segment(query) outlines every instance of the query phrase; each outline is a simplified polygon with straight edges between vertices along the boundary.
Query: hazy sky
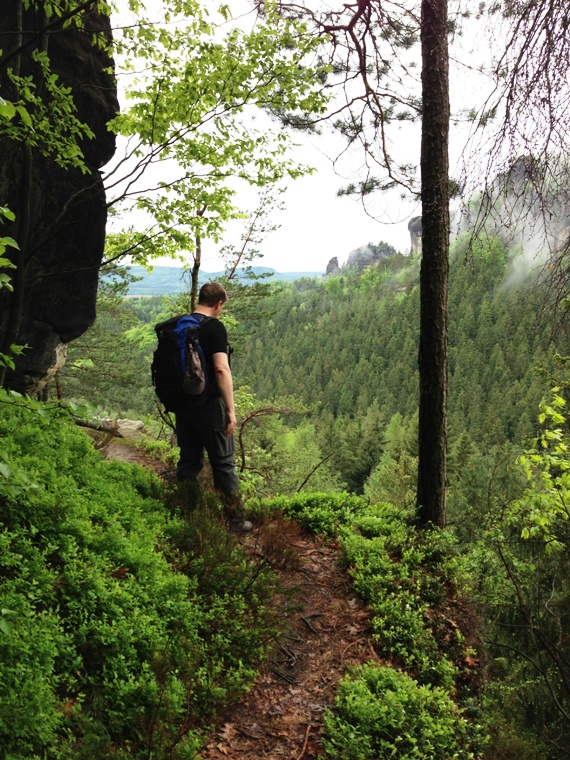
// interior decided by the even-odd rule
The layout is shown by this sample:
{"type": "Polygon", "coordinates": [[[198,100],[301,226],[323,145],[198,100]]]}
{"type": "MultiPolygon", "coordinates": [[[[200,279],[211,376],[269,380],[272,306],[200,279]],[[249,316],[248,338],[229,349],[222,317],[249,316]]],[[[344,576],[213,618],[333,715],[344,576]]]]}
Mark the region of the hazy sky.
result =
{"type": "MultiPolygon", "coordinates": [[[[317,169],[313,175],[290,182],[284,197],[286,209],[275,218],[281,227],[269,235],[260,248],[264,256],[258,263],[283,271],[324,271],[331,258],[336,256],[341,264],[345,262],[350,252],[363,245],[385,241],[404,254],[410,251],[409,219],[421,214],[420,202],[409,197],[403,201],[400,189],[389,194],[375,193],[368,203],[368,214],[359,200],[336,194],[339,188],[366,178],[361,166],[363,154],[346,155],[333,167],[331,159],[344,151],[346,143],[342,135],[332,133],[330,127],[324,127],[321,135],[308,136],[295,134],[293,139],[300,144],[293,156],[317,169]]],[[[463,20],[462,33],[450,39],[450,96],[452,112],[457,114],[461,108],[481,105],[489,91],[491,81],[476,74],[474,66],[475,60],[486,60],[484,51],[488,50],[489,40],[484,24],[463,20]]],[[[397,162],[420,165],[420,123],[414,125],[404,122],[390,126],[391,156],[397,162]]],[[[459,179],[463,168],[463,151],[471,125],[453,119],[450,128],[450,175],[459,179]]],[[[217,246],[206,246],[203,269],[213,271],[220,262],[216,255],[217,246]]],[[[239,233],[229,228],[225,242],[238,243],[239,233]]],[[[243,0],[233,0],[232,9],[249,5],[243,0]]],[[[477,6],[476,0],[465,0],[465,6],[477,6]]],[[[341,0],[331,4],[342,8],[341,0]]]]}
{"type": "MultiPolygon", "coordinates": [[[[336,194],[339,188],[364,177],[361,167],[362,155],[344,156],[333,169],[332,161],[345,147],[344,138],[325,127],[321,135],[307,136],[297,133],[292,138],[300,145],[293,151],[294,158],[317,169],[314,174],[288,183],[283,199],[285,208],[271,220],[280,226],[258,246],[263,256],[256,263],[282,271],[307,271],[324,272],[331,258],[336,256],[342,265],[351,251],[369,243],[387,242],[404,254],[410,250],[409,219],[420,214],[419,202],[410,199],[403,201],[398,190],[388,195],[375,193],[366,212],[360,201],[336,194]]],[[[405,123],[392,134],[392,157],[405,164],[419,164],[420,144],[420,126],[405,123]]],[[[240,247],[241,225],[234,223],[229,226],[222,242],[217,244],[203,240],[202,268],[207,272],[220,270],[224,265],[218,254],[224,243],[240,247]]],[[[471,76],[464,68],[455,66],[452,57],[451,86],[452,111],[457,107],[457,101],[472,97],[471,76]]],[[[453,177],[464,139],[458,138],[456,126],[452,128],[451,172],[453,177]]],[[[239,207],[253,209],[257,204],[254,198],[239,196],[235,199],[239,207]]],[[[169,260],[156,260],[156,264],[176,266],[176,262],[169,260]]],[[[233,0],[236,6],[248,6],[241,0],[233,0]]],[[[461,46],[466,53],[466,38],[462,37],[461,46]]],[[[468,47],[474,47],[472,38],[468,47]]]]}
{"type": "MultiPolygon", "coordinates": [[[[378,213],[378,220],[367,214],[360,201],[345,196],[337,197],[337,190],[356,177],[359,164],[357,159],[346,163],[341,177],[336,173],[331,160],[321,152],[325,147],[334,156],[335,137],[325,134],[308,138],[297,134],[295,141],[304,143],[293,152],[305,163],[317,169],[312,175],[289,182],[283,197],[285,209],[275,215],[274,220],[281,227],[268,235],[260,247],[263,257],[256,263],[282,271],[324,271],[331,258],[336,256],[341,264],[345,262],[350,252],[367,243],[388,242],[401,252],[408,253],[410,246],[410,237],[407,226],[410,217],[420,214],[418,203],[402,202],[397,196],[374,198],[374,213],[378,213]],[[351,164],[353,172],[348,172],[351,164]]],[[[219,268],[218,246],[207,242],[204,246],[203,267],[207,272],[219,268]]],[[[224,241],[238,245],[239,229],[237,224],[229,229],[224,241]]]]}

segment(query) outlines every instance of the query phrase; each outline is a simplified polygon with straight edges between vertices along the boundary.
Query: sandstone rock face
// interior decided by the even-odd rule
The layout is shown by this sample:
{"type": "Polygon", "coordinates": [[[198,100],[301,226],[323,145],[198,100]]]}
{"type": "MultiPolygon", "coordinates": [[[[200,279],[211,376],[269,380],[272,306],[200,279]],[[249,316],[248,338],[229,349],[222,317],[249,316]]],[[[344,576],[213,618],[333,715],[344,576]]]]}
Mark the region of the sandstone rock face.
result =
{"type": "Polygon", "coordinates": [[[422,247],[422,219],[420,215],[411,219],[407,226],[410,233],[410,240],[411,246],[410,253],[413,254],[421,253],[422,247]]]}
{"type": "Polygon", "coordinates": [[[488,185],[479,204],[472,203],[462,209],[456,221],[456,234],[484,230],[487,235],[496,235],[508,247],[519,246],[528,263],[535,267],[542,266],[551,255],[566,247],[570,240],[570,204],[568,200],[567,176],[557,170],[547,172],[547,165],[529,155],[522,155],[515,159],[507,170],[498,174],[488,185]]]}
{"type": "MultiPolygon", "coordinates": [[[[16,361],[16,371],[8,374],[7,385],[22,392],[36,394],[64,359],[66,343],[80,336],[94,322],[98,272],[103,255],[107,211],[100,169],[114,154],[115,142],[106,125],[119,109],[113,75],[102,70],[112,64],[106,54],[91,45],[92,33],[99,30],[110,36],[110,20],[92,11],[83,14],[84,29],[54,27],[47,36],[47,51],[53,72],[72,90],[78,118],[89,125],[96,138],[80,143],[89,173],[59,168],[55,154],[45,158],[36,148],[26,153],[22,144],[0,134],[0,204],[8,206],[16,215],[15,224],[1,226],[1,232],[22,241],[17,270],[13,275],[15,294],[0,291],[0,335],[4,341],[16,319],[18,330],[15,342],[30,346],[16,361]],[[29,208],[29,232],[22,228],[29,208]]],[[[46,21],[33,8],[23,13],[23,40],[34,40],[35,44],[21,48],[21,56],[15,46],[18,10],[22,0],[3,0],[3,12],[0,21],[0,49],[12,65],[20,63],[22,75],[38,75],[31,54],[38,43],[46,21]]],[[[0,88],[3,93],[12,92],[4,68],[0,67],[0,88]]]]}
{"type": "Polygon", "coordinates": [[[145,431],[144,424],[141,420],[118,419],[117,422],[117,432],[119,436],[128,439],[137,440],[141,438],[145,431]]]}
{"type": "Polygon", "coordinates": [[[338,274],[340,270],[338,261],[338,257],[332,257],[328,263],[325,274],[327,276],[333,276],[338,274]]]}
{"type": "Polygon", "coordinates": [[[101,418],[98,429],[109,432],[118,437],[129,439],[135,441],[140,439],[145,433],[144,421],[139,420],[119,419],[115,420],[108,418],[101,418]]]}
{"type": "Polygon", "coordinates": [[[361,271],[366,267],[381,260],[382,259],[396,254],[395,248],[389,244],[385,243],[381,243],[377,245],[371,244],[359,247],[349,254],[347,261],[347,266],[355,268],[361,271]]]}

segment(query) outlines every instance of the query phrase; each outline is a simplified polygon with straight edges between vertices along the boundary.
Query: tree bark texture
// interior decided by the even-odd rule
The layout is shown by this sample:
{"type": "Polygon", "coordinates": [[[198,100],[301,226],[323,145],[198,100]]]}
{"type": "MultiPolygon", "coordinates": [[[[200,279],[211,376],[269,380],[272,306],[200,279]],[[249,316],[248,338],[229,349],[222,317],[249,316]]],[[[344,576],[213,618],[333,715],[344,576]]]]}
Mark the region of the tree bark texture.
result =
{"type": "Polygon", "coordinates": [[[422,204],[422,260],[420,276],[419,407],[419,452],[417,502],[417,521],[422,526],[445,526],[446,488],[447,408],[448,374],[448,333],[449,207],[448,175],[449,171],[448,149],[450,108],[449,103],[449,82],[447,0],[422,0],[421,12],[422,82],[421,196],[422,204]]]}

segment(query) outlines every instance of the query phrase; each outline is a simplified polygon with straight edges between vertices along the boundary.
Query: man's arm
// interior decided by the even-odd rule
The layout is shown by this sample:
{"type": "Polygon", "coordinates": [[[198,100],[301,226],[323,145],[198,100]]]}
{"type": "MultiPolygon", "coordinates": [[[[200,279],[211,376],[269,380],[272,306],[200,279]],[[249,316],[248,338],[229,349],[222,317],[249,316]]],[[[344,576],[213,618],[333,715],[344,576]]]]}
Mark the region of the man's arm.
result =
{"type": "Polygon", "coordinates": [[[234,431],[237,423],[234,403],[232,375],[227,353],[217,352],[212,355],[212,359],[214,368],[216,381],[217,385],[226,407],[226,435],[230,436],[234,431]]]}

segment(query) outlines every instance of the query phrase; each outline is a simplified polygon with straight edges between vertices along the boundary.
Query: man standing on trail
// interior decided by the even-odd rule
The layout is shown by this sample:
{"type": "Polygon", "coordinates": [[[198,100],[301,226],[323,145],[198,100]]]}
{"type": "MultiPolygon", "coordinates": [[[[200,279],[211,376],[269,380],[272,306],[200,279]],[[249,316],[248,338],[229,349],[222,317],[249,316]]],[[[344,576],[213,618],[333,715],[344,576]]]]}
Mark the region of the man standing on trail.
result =
{"type": "Polygon", "coordinates": [[[244,530],[251,530],[251,523],[243,521],[237,473],[235,463],[235,446],[233,434],[236,426],[236,419],[233,390],[233,382],[229,359],[229,348],[226,328],[219,320],[220,314],[227,301],[227,291],[218,283],[208,282],[200,289],[197,308],[193,314],[201,319],[199,342],[205,356],[210,396],[204,406],[189,406],[175,413],[177,438],[180,454],[177,470],[177,481],[196,480],[203,467],[205,448],[212,469],[215,488],[223,494],[226,515],[232,526],[244,530]]]}

